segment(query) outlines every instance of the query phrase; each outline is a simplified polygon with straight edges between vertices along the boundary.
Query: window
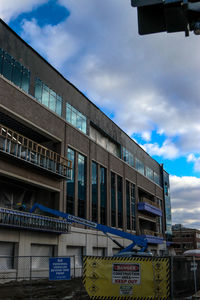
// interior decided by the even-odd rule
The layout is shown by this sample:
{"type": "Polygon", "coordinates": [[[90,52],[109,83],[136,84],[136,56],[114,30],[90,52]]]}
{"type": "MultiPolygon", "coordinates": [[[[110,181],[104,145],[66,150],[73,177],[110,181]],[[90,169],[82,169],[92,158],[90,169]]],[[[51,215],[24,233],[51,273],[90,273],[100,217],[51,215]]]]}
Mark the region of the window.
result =
{"type": "Polygon", "coordinates": [[[144,175],[144,165],[137,157],[136,159],[136,168],[138,171],[139,172],[143,175],[144,175]]]}
{"type": "Polygon", "coordinates": [[[112,141],[106,136],[98,130],[92,126],[90,126],[90,138],[95,141],[95,142],[103,147],[108,151],[114,155],[118,157],[120,157],[120,153],[119,146],[112,141]]]}
{"type": "Polygon", "coordinates": [[[123,192],[122,181],[122,177],[118,176],[117,177],[117,193],[118,209],[118,226],[119,228],[123,228],[123,192]]]}
{"type": "Polygon", "coordinates": [[[22,89],[26,92],[28,93],[29,92],[30,78],[30,73],[28,69],[27,69],[17,61],[9,54],[7,52],[0,48],[0,74],[1,74],[6,78],[12,82],[17,86],[22,89]]]}
{"type": "Polygon", "coordinates": [[[99,256],[104,257],[106,254],[106,249],[102,247],[93,247],[93,256],[99,256]]]}
{"type": "Polygon", "coordinates": [[[131,205],[130,200],[130,185],[128,181],[126,181],[126,209],[127,225],[127,229],[131,230],[129,229],[131,229],[131,225],[130,210],[131,205]]]}
{"type": "Polygon", "coordinates": [[[0,242],[0,271],[4,270],[13,269],[14,267],[14,248],[15,244],[10,242],[0,242]]]}
{"type": "Polygon", "coordinates": [[[67,246],[66,253],[66,255],[71,257],[71,275],[75,277],[81,277],[82,275],[83,257],[84,251],[85,251],[84,247],[78,246],[80,247],[72,246],[67,246]]]}
{"type": "Polygon", "coordinates": [[[35,269],[39,269],[44,268],[48,269],[49,265],[49,257],[52,257],[54,254],[54,246],[52,245],[33,244],[32,244],[31,247],[32,264],[32,268],[35,269]]]}
{"type": "Polygon", "coordinates": [[[132,223],[131,221],[132,230],[136,230],[135,209],[135,185],[131,183],[130,184],[130,193],[131,209],[131,213],[132,223]]]}
{"type": "Polygon", "coordinates": [[[134,158],[132,154],[124,147],[122,147],[122,159],[130,165],[130,166],[134,167],[134,158]]]}
{"type": "Polygon", "coordinates": [[[155,171],[154,174],[154,182],[158,184],[159,186],[160,184],[160,177],[155,171]]]}
{"type": "Polygon", "coordinates": [[[80,154],[78,154],[78,216],[84,218],[86,217],[86,157],[80,154]]]}
{"type": "Polygon", "coordinates": [[[100,220],[101,224],[105,225],[106,223],[106,213],[107,195],[107,191],[106,186],[107,181],[106,174],[106,170],[105,168],[101,166],[100,169],[100,220]]]}
{"type": "Polygon", "coordinates": [[[69,148],[68,147],[67,158],[72,161],[72,168],[71,173],[72,171],[72,176],[70,180],[67,180],[67,213],[73,214],[74,216],[75,211],[74,206],[75,194],[74,196],[75,190],[74,172],[75,162],[75,151],[69,148]]]}
{"type": "Polygon", "coordinates": [[[40,79],[36,78],[35,85],[35,98],[41,103],[56,113],[60,116],[62,115],[62,98],[41,81],[40,79]]]}
{"type": "Polygon", "coordinates": [[[98,179],[98,167],[97,163],[93,162],[92,163],[92,220],[93,222],[97,222],[98,218],[98,179]]]}
{"type": "Polygon", "coordinates": [[[116,176],[112,171],[111,173],[111,225],[112,227],[116,227],[116,176]]]}
{"type": "Polygon", "coordinates": [[[75,127],[80,130],[84,133],[86,134],[86,124],[87,122],[86,117],[77,110],[72,106],[68,103],[66,105],[66,120],[75,127]]]}
{"type": "Polygon", "coordinates": [[[153,181],[153,170],[148,167],[146,167],[146,175],[149,179],[153,181]]]}

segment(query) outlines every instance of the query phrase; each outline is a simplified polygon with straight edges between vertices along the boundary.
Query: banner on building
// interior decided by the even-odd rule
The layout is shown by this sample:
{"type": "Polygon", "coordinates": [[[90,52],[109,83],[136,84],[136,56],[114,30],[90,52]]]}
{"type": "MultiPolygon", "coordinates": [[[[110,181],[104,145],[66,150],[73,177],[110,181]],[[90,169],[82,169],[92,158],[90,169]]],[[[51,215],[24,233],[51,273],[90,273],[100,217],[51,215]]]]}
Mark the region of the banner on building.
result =
{"type": "Polygon", "coordinates": [[[170,295],[170,277],[169,258],[138,257],[131,258],[121,257],[90,257],[88,256],[84,258],[84,264],[83,281],[86,290],[91,299],[138,299],[154,299],[156,298],[161,300],[168,299],[170,295]]]}

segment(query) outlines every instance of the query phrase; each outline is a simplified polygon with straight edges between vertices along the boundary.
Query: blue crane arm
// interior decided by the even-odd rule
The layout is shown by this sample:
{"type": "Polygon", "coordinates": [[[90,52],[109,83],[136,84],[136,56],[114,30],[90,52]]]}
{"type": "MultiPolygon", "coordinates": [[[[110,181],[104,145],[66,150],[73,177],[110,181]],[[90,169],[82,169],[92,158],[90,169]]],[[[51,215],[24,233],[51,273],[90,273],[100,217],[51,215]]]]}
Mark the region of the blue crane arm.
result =
{"type": "MultiPolygon", "coordinates": [[[[145,252],[147,249],[147,242],[145,238],[131,234],[132,233],[125,232],[111,227],[97,223],[78,217],[70,214],[61,212],[57,210],[49,208],[43,205],[36,203],[35,203],[31,209],[30,211],[31,213],[38,209],[44,212],[52,214],[52,215],[64,218],[69,223],[75,223],[79,224],[98,230],[102,232],[110,237],[108,234],[110,234],[127,239],[132,241],[131,245],[130,245],[121,251],[120,252],[130,251],[134,246],[137,246],[141,249],[137,251],[140,252],[145,252]]],[[[111,238],[114,242],[116,242],[115,240],[111,238]]]]}

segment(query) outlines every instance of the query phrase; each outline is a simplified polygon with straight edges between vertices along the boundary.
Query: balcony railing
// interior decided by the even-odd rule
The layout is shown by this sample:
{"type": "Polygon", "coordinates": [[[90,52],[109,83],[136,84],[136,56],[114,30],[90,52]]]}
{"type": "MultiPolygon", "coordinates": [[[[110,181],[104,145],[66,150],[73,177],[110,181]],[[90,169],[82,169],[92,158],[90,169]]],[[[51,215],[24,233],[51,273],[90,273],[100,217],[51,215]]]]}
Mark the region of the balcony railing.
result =
{"type": "Polygon", "coordinates": [[[68,223],[65,221],[58,219],[40,215],[24,212],[19,211],[5,208],[0,208],[0,226],[4,227],[8,227],[24,229],[32,230],[49,232],[62,233],[67,233],[68,231],[68,223]]]}
{"type": "Polygon", "coordinates": [[[152,201],[149,199],[145,197],[141,197],[140,200],[140,202],[144,202],[156,207],[160,209],[161,209],[160,205],[154,201],[152,201]]]}
{"type": "Polygon", "coordinates": [[[164,239],[163,238],[163,234],[158,232],[153,232],[155,231],[145,229],[141,229],[140,231],[140,235],[144,236],[146,238],[148,243],[153,244],[159,244],[163,243],[164,239]]]}
{"type": "Polygon", "coordinates": [[[60,177],[65,177],[69,179],[71,178],[72,162],[66,158],[61,156],[57,153],[25,137],[10,129],[5,126],[0,124],[0,151],[13,156],[19,159],[21,159],[36,166],[44,169],[55,174],[60,177]]]}
{"type": "Polygon", "coordinates": [[[145,202],[139,202],[138,205],[138,211],[145,211],[154,215],[158,216],[162,216],[162,210],[159,208],[158,208],[155,206],[145,202]]]}

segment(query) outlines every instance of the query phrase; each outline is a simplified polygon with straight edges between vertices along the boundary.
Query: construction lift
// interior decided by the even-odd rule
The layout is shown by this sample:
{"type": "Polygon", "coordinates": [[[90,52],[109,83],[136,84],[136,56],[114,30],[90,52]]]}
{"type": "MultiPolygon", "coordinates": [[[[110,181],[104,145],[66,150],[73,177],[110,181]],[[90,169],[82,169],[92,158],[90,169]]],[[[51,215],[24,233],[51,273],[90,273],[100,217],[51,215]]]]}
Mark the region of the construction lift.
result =
{"type": "Polygon", "coordinates": [[[189,32],[192,31],[197,35],[200,35],[200,1],[196,0],[131,0],[131,5],[137,8],[138,18],[138,30],[140,35],[163,32],[171,33],[174,32],[185,32],[185,36],[189,36],[189,32]]]}
{"type": "Polygon", "coordinates": [[[147,256],[152,254],[147,251],[147,245],[148,247],[147,240],[143,237],[134,235],[130,233],[119,230],[111,227],[90,221],[70,214],[61,212],[57,210],[49,208],[43,205],[36,203],[35,203],[29,212],[33,213],[37,209],[46,213],[52,214],[52,215],[66,219],[67,223],[70,224],[75,223],[80,224],[85,226],[102,232],[113,241],[116,245],[120,247],[121,250],[119,251],[118,255],[124,255],[132,253],[134,255],[142,255],[147,256]],[[113,238],[110,234],[113,235],[126,239],[133,241],[130,245],[124,248],[120,243],[113,238]]]}

